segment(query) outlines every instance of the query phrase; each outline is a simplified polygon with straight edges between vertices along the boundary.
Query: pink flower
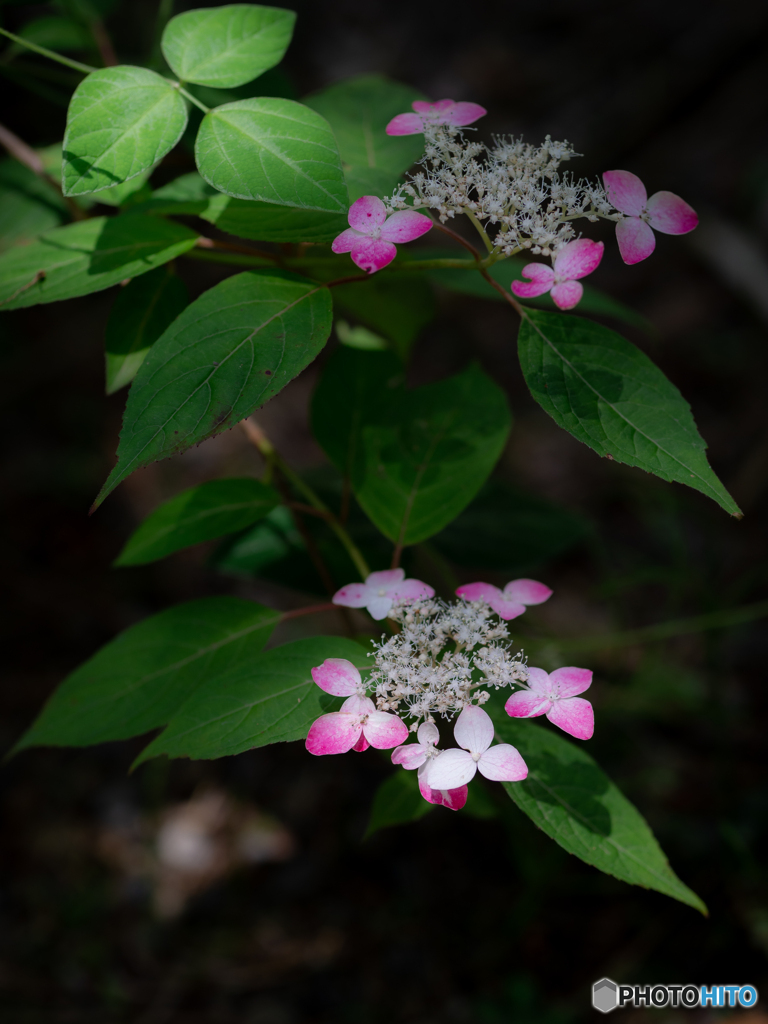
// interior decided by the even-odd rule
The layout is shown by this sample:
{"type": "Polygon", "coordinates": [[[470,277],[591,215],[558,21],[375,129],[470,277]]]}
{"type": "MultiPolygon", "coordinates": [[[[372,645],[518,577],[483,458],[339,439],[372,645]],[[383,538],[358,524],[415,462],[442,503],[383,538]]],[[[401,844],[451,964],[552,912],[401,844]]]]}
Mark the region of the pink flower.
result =
{"type": "Polygon", "coordinates": [[[469,125],[487,113],[485,109],[476,103],[468,102],[456,102],[450,99],[444,99],[432,104],[418,100],[411,105],[415,113],[405,113],[395,116],[386,127],[386,133],[391,136],[398,136],[422,133],[427,125],[449,124],[457,127],[469,125]]]}
{"type": "Polygon", "coordinates": [[[541,583],[530,579],[518,579],[508,583],[502,591],[497,587],[487,583],[477,582],[464,585],[458,588],[455,593],[468,601],[484,600],[502,619],[510,620],[524,613],[527,606],[542,604],[552,595],[552,590],[541,583]]]}
{"type": "Polygon", "coordinates": [[[532,298],[550,291],[553,300],[559,308],[564,310],[574,308],[583,297],[583,287],[577,280],[594,271],[600,263],[605,248],[602,242],[597,243],[585,238],[580,238],[567,243],[559,252],[554,260],[553,269],[544,264],[534,263],[526,265],[521,274],[531,282],[513,281],[511,285],[512,292],[518,297],[532,298]]]}
{"type": "Polygon", "coordinates": [[[437,727],[431,722],[425,722],[419,728],[417,735],[419,743],[398,746],[392,753],[391,758],[393,763],[402,765],[407,770],[418,769],[418,781],[421,794],[427,802],[448,807],[453,810],[461,809],[466,802],[468,790],[466,785],[450,790],[433,789],[426,780],[426,773],[430,760],[437,756],[436,744],[440,741],[437,727]]]}
{"type": "Polygon", "coordinates": [[[342,753],[350,750],[363,751],[371,745],[379,749],[388,749],[404,742],[408,735],[408,728],[400,718],[393,714],[377,711],[373,701],[366,696],[359,671],[352,663],[343,659],[326,659],[321,666],[312,669],[312,676],[316,684],[327,692],[337,696],[348,696],[340,711],[323,715],[311,725],[305,746],[309,752],[316,755],[342,753]]]}
{"type": "Polygon", "coordinates": [[[426,781],[432,789],[451,790],[469,783],[478,770],[487,778],[496,781],[519,781],[527,777],[528,769],[516,748],[508,744],[491,745],[494,735],[493,723],[487,713],[479,707],[471,705],[464,708],[457,720],[454,729],[454,736],[461,749],[454,748],[446,750],[433,759],[426,773],[426,781]]]}
{"type": "Polygon", "coordinates": [[[648,199],[646,188],[638,177],[629,171],[615,170],[603,173],[608,198],[614,207],[626,216],[616,223],[616,236],[622,258],[626,264],[632,265],[646,259],[654,251],[656,242],[652,228],[663,233],[675,235],[688,233],[698,225],[698,217],[695,211],[677,195],[668,191],[659,191],[648,199]]]}
{"type": "Polygon", "coordinates": [[[362,196],[351,205],[348,215],[349,228],[336,237],[332,244],[332,251],[337,254],[349,252],[354,263],[362,269],[371,274],[383,268],[393,260],[397,251],[394,243],[405,243],[420,237],[432,227],[431,219],[412,210],[397,211],[388,216],[384,203],[376,196],[362,196]]]}
{"type": "Polygon", "coordinates": [[[588,689],[592,681],[592,671],[580,668],[568,667],[559,669],[549,674],[538,668],[529,668],[528,689],[516,692],[510,696],[505,705],[505,710],[511,717],[528,718],[545,714],[549,721],[576,738],[586,740],[592,737],[594,730],[594,716],[591,702],[576,696],[588,689]]]}
{"type": "Polygon", "coordinates": [[[413,601],[434,596],[434,590],[426,584],[416,579],[405,579],[404,569],[395,569],[371,573],[364,583],[351,583],[337,591],[332,600],[334,604],[354,608],[366,607],[370,615],[377,620],[385,618],[389,612],[395,600],[413,601]]]}

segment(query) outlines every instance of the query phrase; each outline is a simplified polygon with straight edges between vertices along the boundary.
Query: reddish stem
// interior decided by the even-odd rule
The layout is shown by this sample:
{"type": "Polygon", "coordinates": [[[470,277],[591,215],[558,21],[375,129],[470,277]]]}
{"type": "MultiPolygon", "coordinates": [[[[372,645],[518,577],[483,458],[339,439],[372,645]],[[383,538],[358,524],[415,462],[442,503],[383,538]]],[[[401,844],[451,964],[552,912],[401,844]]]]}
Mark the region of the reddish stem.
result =
{"type": "Polygon", "coordinates": [[[480,261],[480,255],[477,249],[459,234],[437,220],[433,220],[434,226],[448,235],[467,249],[473,256],[476,260],[480,261]]]}

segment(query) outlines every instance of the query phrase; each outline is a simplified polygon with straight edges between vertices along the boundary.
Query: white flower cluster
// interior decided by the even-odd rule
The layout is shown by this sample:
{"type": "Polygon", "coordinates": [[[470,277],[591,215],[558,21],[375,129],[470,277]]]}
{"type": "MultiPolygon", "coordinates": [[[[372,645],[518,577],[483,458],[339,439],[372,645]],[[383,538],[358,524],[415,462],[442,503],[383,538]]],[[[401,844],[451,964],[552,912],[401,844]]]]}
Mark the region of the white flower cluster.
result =
{"type": "Polygon", "coordinates": [[[494,226],[493,251],[508,256],[524,250],[547,256],[555,254],[578,235],[571,221],[584,217],[595,222],[599,217],[615,220],[622,218],[608,200],[602,184],[576,179],[559,169],[562,163],[577,155],[568,142],[554,142],[548,135],[541,146],[536,147],[512,137],[497,137],[491,147],[466,139],[460,129],[450,124],[426,124],[425,129],[425,153],[420,163],[422,169],[408,178],[387,201],[392,209],[425,208],[435,211],[443,224],[458,213],[470,214],[486,228],[494,226]]]}
{"type": "Polygon", "coordinates": [[[529,671],[521,655],[511,656],[509,649],[509,633],[505,622],[498,619],[485,601],[468,601],[461,599],[453,603],[431,598],[408,603],[396,601],[388,616],[401,624],[401,632],[375,645],[375,665],[367,682],[368,689],[375,697],[378,710],[414,718],[410,730],[417,731],[420,722],[432,720],[434,716],[451,717],[470,705],[483,705],[491,696],[486,687],[497,689],[526,682],[529,671]]]}

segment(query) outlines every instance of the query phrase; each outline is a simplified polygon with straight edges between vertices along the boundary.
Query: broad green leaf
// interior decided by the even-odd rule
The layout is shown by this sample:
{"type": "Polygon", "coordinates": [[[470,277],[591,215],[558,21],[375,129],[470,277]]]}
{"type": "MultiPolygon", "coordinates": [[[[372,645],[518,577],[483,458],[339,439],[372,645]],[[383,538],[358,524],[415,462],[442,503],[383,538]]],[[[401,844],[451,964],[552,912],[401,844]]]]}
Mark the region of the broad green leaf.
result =
{"type": "Polygon", "coordinates": [[[556,557],[589,538],[591,531],[588,521],[574,513],[499,480],[491,480],[473,502],[431,542],[440,552],[458,565],[520,574],[556,557]]]}
{"type": "Polygon", "coordinates": [[[347,183],[350,205],[360,197],[373,195],[379,197],[390,195],[403,177],[379,168],[353,167],[344,165],[345,179],[347,183]]]}
{"type": "Polygon", "coordinates": [[[151,190],[147,182],[155,167],[151,167],[138,175],[127,181],[99,191],[95,198],[97,202],[115,207],[119,207],[136,204],[151,196],[151,190]]]}
{"type": "Polygon", "coordinates": [[[271,398],[314,359],[326,342],[332,323],[331,298],[326,288],[294,275],[273,271],[240,273],[221,282],[188,306],[151,348],[136,377],[128,397],[118,451],[118,462],[96,500],[95,506],[135,469],[184,450],[234,425],[271,398]]]}
{"type": "Polygon", "coordinates": [[[423,135],[403,136],[388,136],[385,130],[388,123],[396,114],[410,111],[413,100],[424,99],[423,95],[411,87],[391,81],[380,75],[368,75],[345,80],[307,98],[305,103],[324,116],[333,129],[345,169],[376,169],[385,175],[380,182],[388,181],[386,190],[390,190],[402,173],[421,157],[424,149],[423,135]]]}
{"type": "Polygon", "coordinates": [[[219,191],[238,198],[336,214],[346,214],[349,205],[347,191],[334,136],[328,123],[313,110],[293,101],[276,98],[252,98],[224,105],[206,114],[199,129],[195,149],[197,166],[204,179],[219,191]]]}
{"type": "Polygon", "coordinates": [[[328,456],[345,477],[351,476],[363,438],[363,427],[373,407],[380,402],[383,394],[390,393],[393,403],[402,395],[403,370],[399,360],[388,352],[362,351],[342,346],[336,350],[326,364],[312,400],[311,411],[312,430],[315,438],[328,456]]]}
{"type": "Polygon", "coordinates": [[[706,445],[697,430],[689,406],[680,393],[646,355],[609,328],[579,317],[528,310],[519,330],[518,348],[523,374],[534,398],[555,421],[600,455],[650,472],[665,480],[684,483],[709,496],[730,514],[740,516],[740,510],[712,471],[705,456],[706,445]]]}
{"type": "MultiPolygon", "coordinates": [[[[356,499],[369,517],[387,538],[405,546],[423,541],[446,526],[467,506],[489,475],[504,448],[512,422],[504,393],[475,364],[459,375],[413,390],[389,389],[383,380],[378,400],[363,419],[360,440],[355,447],[351,480],[356,499]]],[[[374,358],[375,353],[366,353],[363,357],[374,358]]]]}
{"type": "Polygon", "coordinates": [[[131,179],[153,166],[174,147],[181,137],[187,120],[185,101],[170,81],[147,69],[125,65],[100,69],[87,76],[76,89],[69,106],[64,144],[63,191],[72,196],[98,191],[131,179]]]}
{"type": "Polygon", "coordinates": [[[154,561],[186,547],[242,530],[264,517],[281,502],[280,496],[274,489],[253,478],[231,478],[207,482],[187,490],[162,505],[149,516],[131,536],[114,564],[118,566],[138,565],[154,561]]]}
{"type": "Polygon", "coordinates": [[[419,791],[417,770],[403,770],[399,767],[377,789],[374,797],[367,829],[362,839],[367,839],[380,829],[419,820],[436,807],[424,799],[419,791]]]}
{"type": "Polygon", "coordinates": [[[170,67],[181,80],[219,88],[232,88],[245,84],[280,62],[292,37],[296,14],[289,10],[250,4],[235,4],[218,7],[192,10],[178,15],[169,21],[162,35],[162,51],[170,67]]]}
{"type": "Polygon", "coordinates": [[[510,798],[547,834],[566,850],[593,866],[626,882],[656,890],[707,914],[706,907],[696,894],[677,878],[643,817],[598,766],[582,745],[571,742],[555,731],[529,722],[509,719],[501,709],[495,709],[493,715],[499,741],[510,743],[518,749],[530,770],[524,782],[502,783],[510,798]]]}
{"type": "Polygon", "coordinates": [[[118,293],[107,324],[105,340],[106,375],[106,393],[111,394],[132,381],[151,346],[189,303],[187,286],[166,265],[133,280],[118,293]]]}
{"type": "MultiPolygon", "coordinates": [[[[432,287],[418,274],[388,272],[386,276],[373,276],[369,281],[357,282],[333,288],[334,307],[390,340],[395,351],[405,361],[413,344],[424,328],[433,320],[436,313],[436,305],[432,287]]],[[[355,272],[355,267],[350,263],[349,273],[355,272]]],[[[339,268],[335,267],[334,274],[340,276],[339,268]]]]}
{"type": "Polygon", "coordinates": [[[15,751],[36,745],[83,746],[136,736],[167,723],[175,711],[202,683],[236,665],[250,664],[266,642],[281,614],[255,603],[231,597],[213,597],[192,601],[166,610],[127,629],[66,678],[56,690],[32,726],[16,744],[15,751]]]}
{"type": "Polygon", "coordinates": [[[37,236],[57,226],[68,218],[68,211],[61,197],[53,187],[15,159],[0,160],[0,253],[18,242],[29,243],[37,236]]]}
{"type": "Polygon", "coordinates": [[[167,728],[142,752],[136,763],[164,754],[170,757],[213,758],[232,755],[272,743],[305,739],[312,722],[327,711],[327,695],[311,680],[311,669],[329,658],[345,658],[361,669],[371,668],[366,649],[350,640],[336,637],[318,637],[295,641],[270,650],[209,678],[174,714],[167,728]]]}
{"type": "Polygon", "coordinates": [[[184,226],[152,216],[127,213],[116,217],[92,218],[46,232],[31,244],[12,248],[0,256],[0,309],[13,309],[71,298],[102,290],[129,278],[139,276],[173,259],[196,244],[198,236],[184,226]]]}
{"type": "Polygon", "coordinates": [[[215,565],[220,570],[237,575],[251,576],[297,552],[305,552],[305,543],[296,526],[290,511],[283,505],[276,507],[260,522],[224,546],[215,557],[215,565]]]}

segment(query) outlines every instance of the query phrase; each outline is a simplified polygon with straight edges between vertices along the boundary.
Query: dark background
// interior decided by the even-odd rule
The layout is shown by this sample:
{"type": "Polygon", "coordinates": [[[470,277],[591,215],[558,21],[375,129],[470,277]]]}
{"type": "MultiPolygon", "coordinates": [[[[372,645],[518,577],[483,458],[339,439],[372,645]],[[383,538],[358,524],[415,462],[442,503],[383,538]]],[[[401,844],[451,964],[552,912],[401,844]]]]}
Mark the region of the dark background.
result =
{"type": "MultiPolygon", "coordinates": [[[[660,895],[622,884],[571,858],[510,807],[490,821],[442,811],[361,842],[373,792],[389,770],[383,756],[311,759],[299,744],[261,750],[218,762],[156,762],[127,775],[140,741],[84,750],[34,750],[1,767],[0,1000],[3,1021],[156,1024],[324,1024],[354,1022],[567,1024],[596,1018],[588,1003],[593,980],[755,984],[767,997],[768,885],[766,878],[766,631],[760,620],[580,656],[595,672],[596,735],[589,750],[648,818],[677,872],[711,907],[709,919],[660,895]],[[170,810],[213,787],[272,816],[289,835],[281,862],[212,872],[175,917],[159,917],[155,832],[170,810]]],[[[762,3],[596,2],[445,4],[330,0],[292,4],[300,19],[284,67],[297,96],[349,75],[377,71],[414,84],[430,96],[475,100],[490,110],[480,131],[569,138],[581,153],[579,174],[626,166],[650,186],[678,192],[702,214],[701,227],[684,240],[660,236],[652,259],[626,269],[612,243],[593,283],[646,315],[654,333],[621,329],[649,353],[689,399],[715,469],[747,513],[740,523],[695,493],[600,459],[557,428],[530,400],[516,363],[513,315],[503,306],[441,294],[439,314],[415,348],[414,381],[442,376],[475,358],[508,389],[516,423],[499,475],[586,518],[594,538],[533,572],[556,590],[549,605],[529,613],[513,632],[574,636],[624,629],[751,604],[766,597],[768,245],[768,8],[762,3]]],[[[112,464],[125,392],[103,397],[102,338],[113,292],[5,315],[2,320],[2,577],[7,589],[0,745],[9,748],[62,677],[123,628],[170,604],[215,592],[262,597],[284,608],[304,602],[289,590],[218,573],[201,547],[146,568],[113,570],[109,565],[141,517],[183,487],[223,474],[260,471],[259,459],[235,430],[178,458],[137,473],[89,520],[86,510],[112,464]]],[[[46,80],[44,97],[3,74],[3,122],[34,146],[61,139],[69,89],[46,80]]],[[[308,434],[306,404],[317,374],[312,366],[259,416],[296,468],[320,467],[324,459],[308,434]]],[[[121,62],[141,62],[151,46],[155,3],[131,0],[107,19],[121,62]]],[[[725,1011],[654,1011],[658,1022],[768,1018],[725,1011]]],[[[0,14],[10,30],[51,8],[6,3],[0,14]]],[[[214,281],[208,270],[182,261],[181,271],[196,293],[214,281]]],[[[193,167],[182,149],[159,170],[169,178],[193,167]]],[[[232,823],[218,826],[216,842],[227,843],[232,823]]],[[[648,1011],[623,1016],[641,1024],[648,1011]]]]}

